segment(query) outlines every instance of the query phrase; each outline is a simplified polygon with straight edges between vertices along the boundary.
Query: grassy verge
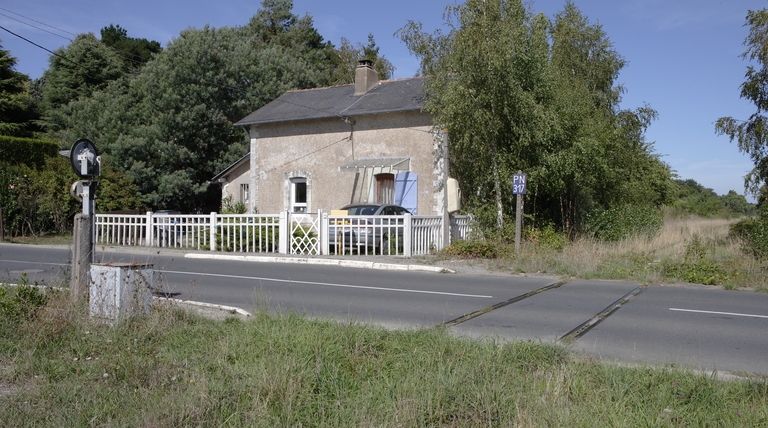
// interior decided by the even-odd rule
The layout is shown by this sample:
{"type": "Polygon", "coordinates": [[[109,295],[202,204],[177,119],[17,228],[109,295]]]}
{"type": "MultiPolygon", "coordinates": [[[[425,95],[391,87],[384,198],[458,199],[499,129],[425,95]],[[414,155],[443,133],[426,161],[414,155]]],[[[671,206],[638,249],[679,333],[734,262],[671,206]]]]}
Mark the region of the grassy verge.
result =
{"type": "Polygon", "coordinates": [[[174,307],[155,307],[149,316],[126,321],[112,327],[92,323],[84,314],[84,308],[72,306],[66,293],[54,294],[36,311],[0,319],[0,426],[142,426],[161,427],[194,426],[626,426],[765,426],[768,422],[768,386],[763,378],[721,382],[712,377],[674,368],[622,367],[571,356],[565,348],[529,342],[505,344],[456,338],[446,329],[391,331],[368,326],[305,319],[299,316],[258,314],[251,320],[211,321],[174,307]]]}
{"type": "Polygon", "coordinates": [[[650,237],[635,237],[615,242],[603,242],[588,238],[581,238],[553,248],[540,242],[524,241],[521,253],[515,254],[510,245],[496,250],[497,258],[487,263],[489,267],[509,272],[528,273],[540,272],[582,278],[620,279],[637,281],[644,283],[685,282],[719,285],[732,289],[749,289],[768,292],[768,261],[757,259],[741,250],[742,244],[739,239],[729,236],[729,226],[739,220],[727,219],[706,219],[693,216],[679,217],[667,216],[661,231],[658,235],[650,237]]]}
{"type": "Polygon", "coordinates": [[[73,241],[73,238],[71,234],[65,235],[47,235],[41,236],[37,235],[31,236],[17,236],[15,237],[5,236],[5,242],[22,244],[41,245],[72,245],[73,241]]]}

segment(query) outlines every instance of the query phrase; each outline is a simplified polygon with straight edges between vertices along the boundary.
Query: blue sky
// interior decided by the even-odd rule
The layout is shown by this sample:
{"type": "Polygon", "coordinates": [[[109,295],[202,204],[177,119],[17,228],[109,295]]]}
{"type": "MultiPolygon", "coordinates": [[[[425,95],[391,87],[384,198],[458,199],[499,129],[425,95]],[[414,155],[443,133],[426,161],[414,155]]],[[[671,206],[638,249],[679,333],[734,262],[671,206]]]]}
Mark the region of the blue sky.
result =
{"type": "MultiPolygon", "coordinates": [[[[575,0],[575,4],[592,22],[601,24],[617,50],[629,62],[618,79],[626,88],[622,108],[637,108],[647,103],[659,112],[659,118],[648,130],[647,139],[654,142],[656,150],[681,178],[691,178],[722,195],[732,189],[743,194],[743,177],[753,165],[727,137],[714,135],[714,122],[722,115],[745,119],[755,110],[748,102],[739,98],[739,87],[743,81],[747,63],[738,56],[744,51],[743,41],[748,31],[744,24],[747,11],[768,7],[768,1],[750,0],[575,0]]],[[[207,24],[215,27],[244,25],[259,8],[261,1],[135,0],[129,2],[112,0],[4,0],[0,7],[0,26],[51,50],[67,45],[74,34],[89,32],[98,35],[100,29],[113,23],[127,29],[129,36],[159,41],[163,46],[187,27],[201,28],[207,24]]],[[[419,63],[393,34],[409,20],[422,22],[424,30],[431,32],[442,25],[445,6],[457,3],[452,0],[393,0],[374,2],[339,0],[294,0],[294,13],[311,15],[321,36],[338,46],[343,36],[354,43],[367,41],[367,33],[373,33],[383,55],[396,66],[395,78],[410,77],[416,73],[419,63]]],[[[0,30],[2,47],[18,59],[17,70],[37,79],[47,67],[49,53],[5,31],[0,30]]],[[[564,7],[563,0],[537,0],[531,3],[532,10],[551,17],[564,7]]]]}

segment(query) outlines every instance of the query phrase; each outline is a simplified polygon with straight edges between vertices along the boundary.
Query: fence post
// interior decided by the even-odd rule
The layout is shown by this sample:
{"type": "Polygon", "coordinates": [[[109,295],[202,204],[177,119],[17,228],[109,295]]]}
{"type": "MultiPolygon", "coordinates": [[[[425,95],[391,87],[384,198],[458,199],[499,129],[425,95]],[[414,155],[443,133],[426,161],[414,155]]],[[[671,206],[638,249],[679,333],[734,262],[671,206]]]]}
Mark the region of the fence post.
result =
{"type": "Polygon", "coordinates": [[[4,241],[5,239],[4,234],[4,230],[3,217],[2,208],[0,208],[0,241],[4,241]]]}
{"type": "Polygon", "coordinates": [[[323,229],[323,215],[328,216],[321,209],[317,209],[317,247],[318,245],[317,252],[321,255],[326,254],[326,251],[322,250],[324,249],[323,243],[325,240],[325,229],[323,229]]]}
{"type": "Polygon", "coordinates": [[[405,257],[412,257],[412,216],[409,212],[405,216],[403,236],[403,249],[405,257]]]}
{"type": "Polygon", "coordinates": [[[154,231],[152,218],[154,213],[150,211],[146,213],[147,221],[146,219],[145,231],[146,241],[145,245],[149,247],[153,246],[154,240],[154,231]]]}
{"type": "Polygon", "coordinates": [[[288,254],[288,250],[290,247],[290,227],[289,223],[290,219],[290,215],[287,210],[280,213],[278,230],[279,232],[279,250],[278,250],[280,254],[288,254]]]}
{"type": "MultiPolygon", "coordinates": [[[[209,234],[210,250],[215,253],[216,250],[216,238],[217,216],[217,212],[210,212],[210,229],[209,234]]],[[[223,233],[222,236],[223,238],[223,233]]]]}
{"type": "Polygon", "coordinates": [[[329,255],[329,224],[328,213],[323,212],[319,209],[319,218],[320,226],[319,224],[320,234],[320,251],[321,255],[329,255]]]}

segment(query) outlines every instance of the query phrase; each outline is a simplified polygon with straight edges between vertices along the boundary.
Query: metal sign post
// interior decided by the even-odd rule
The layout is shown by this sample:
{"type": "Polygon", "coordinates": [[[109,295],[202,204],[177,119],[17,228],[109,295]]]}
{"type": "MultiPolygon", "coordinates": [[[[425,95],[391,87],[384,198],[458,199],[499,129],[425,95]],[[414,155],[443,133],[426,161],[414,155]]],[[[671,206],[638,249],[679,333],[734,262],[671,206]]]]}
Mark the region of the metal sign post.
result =
{"type": "Polygon", "coordinates": [[[95,210],[95,203],[96,189],[98,182],[92,179],[100,175],[101,160],[93,143],[86,139],[80,139],[74,143],[70,152],[71,165],[75,173],[83,180],[73,183],[70,190],[72,196],[81,201],[83,205],[83,213],[76,216],[73,236],[74,242],[72,275],[70,285],[73,299],[78,300],[87,295],[89,285],[90,265],[95,259],[93,240],[94,236],[95,210]]]}
{"type": "Polygon", "coordinates": [[[518,174],[513,175],[513,194],[516,195],[516,218],[515,241],[515,251],[520,252],[523,208],[523,196],[526,192],[526,175],[521,173],[523,172],[518,170],[518,174]]]}

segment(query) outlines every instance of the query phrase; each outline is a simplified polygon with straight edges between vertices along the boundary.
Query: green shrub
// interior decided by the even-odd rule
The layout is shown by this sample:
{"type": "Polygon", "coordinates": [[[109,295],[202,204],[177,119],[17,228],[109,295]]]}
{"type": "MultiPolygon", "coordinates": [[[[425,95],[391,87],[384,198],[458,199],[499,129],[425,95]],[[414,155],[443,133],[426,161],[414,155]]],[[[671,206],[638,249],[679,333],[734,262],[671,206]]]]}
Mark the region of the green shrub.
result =
{"type": "Polygon", "coordinates": [[[12,322],[19,322],[32,319],[39,308],[47,303],[47,297],[36,286],[28,285],[26,275],[23,275],[20,286],[4,286],[0,287],[0,319],[12,322]]]}
{"type": "Polygon", "coordinates": [[[763,259],[768,258],[768,218],[764,217],[758,219],[752,218],[743,220],[732,225],[730,229],[730,235],[741,239],[742,243],[742,249],[745,253],[750,254],[758,258],[763,259]]]}
{"type": "Polygon", "coordinates": [[[448,247],[443,251],[448,255],[466,258],[483,258],[490,259],[498,257],[496,245],[485,241],[463,240],[456,240],[448,247]]]}
{"type": "Polygon", "coordinates": [[[536,229],[531,228],[525,231],[525,240],[542,248],[558,251],[562,250],[568,242],[567,236],[563,233],[556,231],[552,225],[548,225],[544,227],[536,229]]]}
{"type": "Polygon", "coordinates": [[[40,168],[45,164],[46,158],[58,156],[58,144],[50,141],[35,139],[6,136],[0,136],[0,159],[11,164],[23,164],[33,168],[40,168]]]}
{"type": "Polygon", "coordinates": [[[663,216],[660,210],[651,206],[633,205],[625,205],[604,210],[597,210],[590,213],[587,217],[585,231],[592,234],[598,239],[611,242],[635,236],[652,236],[658,233],[663,225],[663,216]]]}
{"type": "Polygon", "coordinates": [[[686,244],[685,262],[667,262],[664,268],[665,276],[673,278],[677,278],[690,283],[713,285],[718,285],[723,284],[731,279],[729,272],[719,263],[711,258],[714,254],[715,246],[715,242],[702,240],[698,235],[694,235],[692,239],[686,244]]]}
{"type": "Polygon", "coordinates": [[[711,285],[721,285],[731,279],[730,274],[718,263],[713,260],[702,259],[692,263],[671,263],[665,266],[665,276],[673,278],[677,278],[689,283],[711,285]]]}
{"type": "Polygon", "coordinates": [[[222,198],[222,203],[221,214],[244,214],[248,211],[246,205],[242,202],[233,202],[232,196],[229,196],[223,199],[222,198]]]}

